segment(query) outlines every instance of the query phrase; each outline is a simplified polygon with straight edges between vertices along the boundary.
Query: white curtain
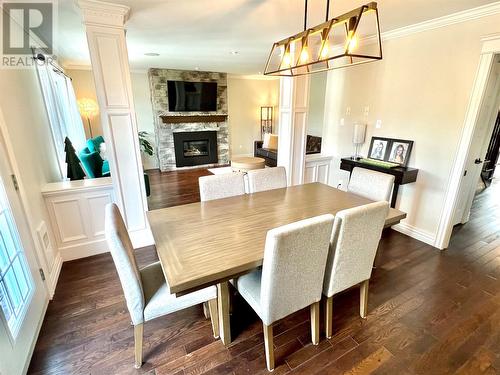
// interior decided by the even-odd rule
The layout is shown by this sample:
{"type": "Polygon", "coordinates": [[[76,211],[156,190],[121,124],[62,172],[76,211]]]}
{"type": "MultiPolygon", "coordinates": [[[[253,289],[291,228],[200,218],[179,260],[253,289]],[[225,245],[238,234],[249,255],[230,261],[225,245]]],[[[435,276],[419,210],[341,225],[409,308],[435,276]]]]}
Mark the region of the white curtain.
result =
{"type": "Polygon", "coordinates": [[[79,112],[75,94],[70,78],[65,75],[49,63],[44,64],[36,64],[39,78],[51,129],[55,147],[63,177],[65,177],[66,168],[64,146],[64,141],[67,136],[70,139],[78,155],[78,153],[85,147],[86,139],[83,124],[79,112]]]}

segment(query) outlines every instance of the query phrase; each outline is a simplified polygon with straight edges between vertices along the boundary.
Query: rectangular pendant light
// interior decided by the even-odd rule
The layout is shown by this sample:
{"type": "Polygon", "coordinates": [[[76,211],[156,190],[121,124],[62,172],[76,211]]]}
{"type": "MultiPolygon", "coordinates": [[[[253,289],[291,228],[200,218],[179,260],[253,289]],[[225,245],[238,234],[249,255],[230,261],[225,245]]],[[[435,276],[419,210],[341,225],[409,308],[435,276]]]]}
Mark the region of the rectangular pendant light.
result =
{"type": "Polygon", "coordinates": [[[264,75],[295,76],[361,64],[382,59],[382,48],[377,6],[377,2],[372,2],[342,15],[331,19],[321,24],[275,43],[269,56],[264,71],[264,75]]]}

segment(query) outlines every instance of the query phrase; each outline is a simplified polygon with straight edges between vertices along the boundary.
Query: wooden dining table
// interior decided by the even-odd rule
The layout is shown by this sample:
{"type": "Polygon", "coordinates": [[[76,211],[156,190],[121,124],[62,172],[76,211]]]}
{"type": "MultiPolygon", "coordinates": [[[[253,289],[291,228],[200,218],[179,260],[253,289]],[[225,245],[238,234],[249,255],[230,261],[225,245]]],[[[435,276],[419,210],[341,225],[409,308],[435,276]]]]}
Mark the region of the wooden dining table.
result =
{"type": "MultiPolygon", "coordinates": [[[[161,265],[171,293],[179,296],[212,285],[217,285],[218,295],[218,306],[220,337],[226,346],[231,342],[229,315],[229,289],[228,280],[251,271],[262,265],[266,235],[268,230],[300,220],[328,213],[334,214],[342,210],[370,203],[368,199],[319,183],[311,183],[279,189],[149,211],[147,215],[153,235],[161,265]]],[[[385,222],[386,227],[396,224],[407,216],[404,212],[391,208],[385,222]]]]}

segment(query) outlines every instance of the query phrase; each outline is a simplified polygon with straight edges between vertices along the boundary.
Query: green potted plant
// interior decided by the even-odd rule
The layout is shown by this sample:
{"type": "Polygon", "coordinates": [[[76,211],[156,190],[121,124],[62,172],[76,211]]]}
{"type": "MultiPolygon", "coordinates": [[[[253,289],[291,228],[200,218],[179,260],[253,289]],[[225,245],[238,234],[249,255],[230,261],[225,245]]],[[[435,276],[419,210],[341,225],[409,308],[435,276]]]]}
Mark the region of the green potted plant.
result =
{"type": "MultiPolygon", "coordinates": [[[[140,131],[138,133],[140,148],[141,152],[148,155],[150,157],[154,155],[154,150],[153,146],[147,138],[149,135],[149,133],[145,131],[140,131]]],[[[146,195],[150,197],[150,188],[149,177],[146,172],[144,174],[145,185],[146,191],[146,195]]]]}

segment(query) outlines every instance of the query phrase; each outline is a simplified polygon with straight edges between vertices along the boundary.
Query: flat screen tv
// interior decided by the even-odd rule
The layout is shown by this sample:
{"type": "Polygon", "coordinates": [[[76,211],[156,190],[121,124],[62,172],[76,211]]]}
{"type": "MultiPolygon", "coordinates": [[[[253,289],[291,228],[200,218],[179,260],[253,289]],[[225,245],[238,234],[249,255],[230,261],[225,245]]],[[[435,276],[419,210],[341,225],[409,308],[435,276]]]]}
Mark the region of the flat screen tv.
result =
{"type": "Polygon", "coordinates": [[[198,82],[176,81],[171,81],[167,81],[168,103],[169,111],[172,112],[195,111],[217,111],[217,82],[198,82]]]}

